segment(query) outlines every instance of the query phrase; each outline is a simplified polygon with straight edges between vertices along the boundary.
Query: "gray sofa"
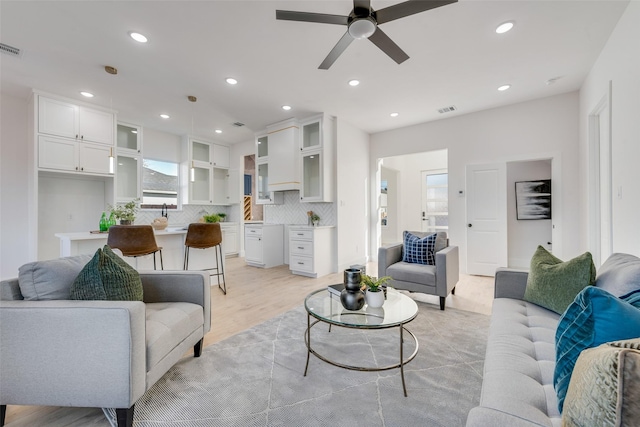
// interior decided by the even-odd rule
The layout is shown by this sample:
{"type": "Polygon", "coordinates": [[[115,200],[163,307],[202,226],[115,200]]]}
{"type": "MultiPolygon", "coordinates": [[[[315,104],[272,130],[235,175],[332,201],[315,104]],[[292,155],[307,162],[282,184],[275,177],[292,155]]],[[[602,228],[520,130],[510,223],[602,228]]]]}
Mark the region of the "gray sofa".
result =
{"type": "MultiPolygon", "coordinates": [[[[562,422],[553,381],[555,362],[555,333],[560,315],[541,307],[523,300],[528,272],[502,268],[497,270],[495,278],[495,296],[487,346],[480,405],[469,412],[466,427],[528,427],[535,426],[558,427],[562,422]]],[[[640,287],[640,258],[627,254],[614,254],[599,268],[596,285],[619,297],[640,287]]]]}
{"type": "Polygon", "coordinates": [[[70,300],[68,288],[91,256],[79,256],[31,263],[20,268],[20,278],[0,282],[0,401],[3,426],[7,405],[37,405],[116,408],[118,426],[132,426],[134,403],[192,347],[197,358],[200,354],[204,335],[210,330],[211,323],[209,278],[205,273],[193,271],[162,271],[140,273],[145,301],[86,301],[70,300]]]}
{"type": "MultiPolygon", "coordinates": [[[[446,232],[438,232],[435,247],[435,265],[426,265],[403,262],[403,244],[399,243],[380,247],[378,253],[378,277],[390,276],[392,280],[387,284],[398,289],[440,296],[440,309],[445,310],[445,298],[450,294],[455,294],[455,287],[459,280],[459,258],[457,246],[449,246],[446,232]]],[[[433,233],[417,232],[411,231],[415,236],[424,237],[433,233]]]]}

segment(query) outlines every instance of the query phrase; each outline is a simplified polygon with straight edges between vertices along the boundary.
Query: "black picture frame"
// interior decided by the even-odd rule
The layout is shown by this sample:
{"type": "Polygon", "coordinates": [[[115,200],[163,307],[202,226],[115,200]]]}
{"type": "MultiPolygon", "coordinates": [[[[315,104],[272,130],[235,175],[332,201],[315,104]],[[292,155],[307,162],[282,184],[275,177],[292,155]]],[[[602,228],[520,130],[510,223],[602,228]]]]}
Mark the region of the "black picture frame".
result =
{"type": "Polygon", "coordinates": [[[541,179],[543,180],[523,181],[515,182],[517,220],[549,220],[552,216],[551,193],[551,179],[541,179]]]}

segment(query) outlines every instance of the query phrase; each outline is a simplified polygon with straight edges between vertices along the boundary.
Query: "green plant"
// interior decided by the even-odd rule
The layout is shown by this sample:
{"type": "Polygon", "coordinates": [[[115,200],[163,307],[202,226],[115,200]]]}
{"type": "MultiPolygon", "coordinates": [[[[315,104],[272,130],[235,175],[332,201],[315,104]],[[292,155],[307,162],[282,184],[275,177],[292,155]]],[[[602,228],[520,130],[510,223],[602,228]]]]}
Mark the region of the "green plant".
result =
{"type": "Polygon", "coordinates": [[[113,206],[109,205],[108,208],[113,215],[117,219],[123,220],[127,220],[132,222],[135,220],[135,216],[138,209],[138,205],[139,199],[137,198],[123,205],[119,205],[113,206]]]}
{"type": "Polygon", "coordinates": [[[379,278],[375,278],[365,274],[362,276],[361,283],[365,285],[368,290],[372,292],[376,292],[380,291],[380,287],[390,280],[391,280],[391,276],[386,276],[379,278]]]}
{"type": "Polygon", "coordinates": [[[219,214],[214,213],[212,214],[208,214],[203,216],[204,221],[207,223],[215,223],[220,222],[221,217],[220,216],[219,214]]]}
{"type": "Polygon", "coordinates": [[[312,222],[316,222],[320,220],[320,218],[317,214],[312,211],[308,211],[307,214],[309,218],[312,222]]]}
{"type": "Polygon", "coordinates": [[[225,214],[227,213],[218,213],[217,215],[219,216],[220,220],[220,221],[224,221],[227,215],[225,214]]]}

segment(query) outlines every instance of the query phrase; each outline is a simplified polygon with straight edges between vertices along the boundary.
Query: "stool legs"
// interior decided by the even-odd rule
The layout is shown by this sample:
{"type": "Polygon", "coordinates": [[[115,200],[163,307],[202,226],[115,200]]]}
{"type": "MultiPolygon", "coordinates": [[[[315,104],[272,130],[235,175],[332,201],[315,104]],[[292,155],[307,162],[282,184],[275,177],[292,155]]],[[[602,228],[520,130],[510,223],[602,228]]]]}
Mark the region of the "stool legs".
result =
{"type": "MultiPolygon", "coordinates": [[[[224,274],[224,257],[221,245],[217,245],[213,247],[215,253],[216,263],[216,267],[208,268],[203,271],[215,270],[217,272],[209,275],[211,276],[217,275],[218,286],[226,296],[226,282],[224,274]],[[220,282],[220,275],[222,275],[222,285],[220,282]]],[[[189,257],[189,253],[190,247],[186,245],[185,250],[183,268],[184,270],[188,270],[189,257]]]]}

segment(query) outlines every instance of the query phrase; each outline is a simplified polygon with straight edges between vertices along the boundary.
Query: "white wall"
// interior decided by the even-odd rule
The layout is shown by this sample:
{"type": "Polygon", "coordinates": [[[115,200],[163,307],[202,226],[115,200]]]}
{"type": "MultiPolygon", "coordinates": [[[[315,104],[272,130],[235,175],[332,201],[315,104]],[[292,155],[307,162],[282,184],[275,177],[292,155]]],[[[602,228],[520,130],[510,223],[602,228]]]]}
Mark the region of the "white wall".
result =
{"type": "Polygon", "coordinates": [[[368,256],[369,194],[370,183],[368,158],[369,146],[369,134],[338,118],[337,126],[336,160],[337,166],[336,198],[337,204],[337,231],[338,271],[347,268],[351,265],[366,263],[368,256]]]}
{"type": "Polygon", "coordinates": [[[422,171],[446,170],[448,161],[447,158],[447,150],[437,150],[417,154],[388,157],[383,159],[383,164],[394,169],[399,171],[399,196],[398,205],[399,225],[400,240],[394,240],[397,242],[401,241],[403,230],[407,230],[422,231],[422,171]]]}
{"type": "MultiPolygon", "coordinates": [[[[564,94],[482,111],[375,134],[371,136],[371,164],[373,168],[379,158],[448,148],[450,243],[460,247],[460,264],[462,272],[466,271],[466,214],[465,197],[458,196],[458,190],[465,190],[465,167],[469,164],[479,164],[543,158],[557,158],[562,188],[556,192],[559,200],[555,207],[557,212],[554,223],[559,229],[564,245],[561,253],[557,254],[560,258],[569,258],[580,254],[578,218],[582,215],[578,205],[578,92],[564,94]]],[[[373,244],[372,251],[378,250],[373,244]]]]}
{"type": "MultiPolygon", "coordinates": [[[[640,1],[631,1],[585,81],[580,91],[580,139],[580,211],[589,213],[588,186],[589,179],[588,136],[588,117],[602,97],[607,93],[609,82],[612,81],[612,117],[611,134],[612,150],[613,226],[613,252],[625,252],[640,256],[640,223],[637,218],[640,211],[640,27],[640,1]]],[[[590,234],[592,229],[589,225],[590,218],[584,215],[581,219],[579,236],[582,247],[588,247],[590,234]]]]}
{"type": "Polygon", "coordinates": [[[546,244],[552,241],[552,220],[517,220],[515,189],[515,182],[547,179],[551,179],[551,160],[540,160],[537,161],[511,162],[507,164],[507,217],[508,239],[508,266],[514,268],[529,268],[531,257],[539,244],[551,251],[553,246],[546,244]]]}
{"type": "Polygon", "coordinates": [[[0,160],[0,280],[16,277],[20,266],[30,261],[29,256],[29,248],[27,235],[29,210],[28,201],[28,195],[27,142],[27,101],[3,94],[0,94],[0,160]]]}

